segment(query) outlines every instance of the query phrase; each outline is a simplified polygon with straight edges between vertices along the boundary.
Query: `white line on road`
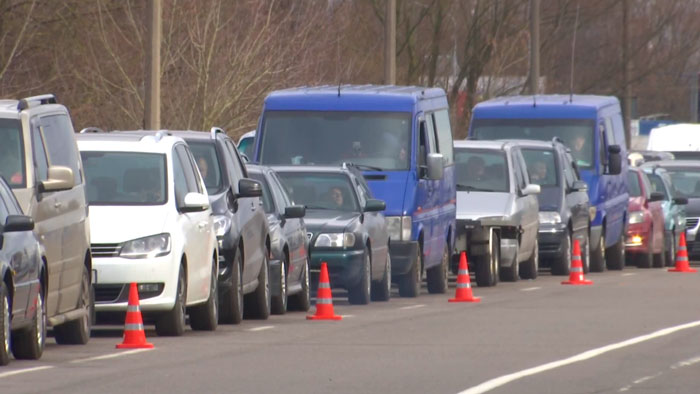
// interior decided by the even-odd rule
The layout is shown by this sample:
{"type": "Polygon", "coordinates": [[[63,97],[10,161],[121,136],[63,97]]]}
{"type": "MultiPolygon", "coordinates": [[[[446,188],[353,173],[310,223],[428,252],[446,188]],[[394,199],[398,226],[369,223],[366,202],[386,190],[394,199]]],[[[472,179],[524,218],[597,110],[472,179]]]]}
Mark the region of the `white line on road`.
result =
{"type": "Polygon", "coordinates": [[[32,372],[49,369],[54,368],[53,366],[40,366],[38,367],[37,367],[22,369],[0,373],[0,379],[3,378],[17,375],[32,372]]]}
{"type": "Polygon", "coordinates": [[[622,276],[632,276],[637,275],[636,273],[623,273],[622,276]]]}
{"type": "Polygon", "coordinates": [[[351,318],[355,316],[356,315],[348,314],[344,314],[340,316],[343,318],[351,318]]]}
{"type": "Polygon", "coordinates": [[[97,361],[102,360],[116,358],[129,355],[147,351],[154,350],[153,348],[146,348],[142,349],[136,349],[125,351],[107,354],[102,355],[98,356],[74,360],[69,363],[75,364],[93,361],[97,361]]]}
{"type": "Polygon", "coordinates": [[[593,358],[609,352],[675,333],[676,332],[700,326],[700,321],[694,321],[688,323],[662,329],[649,334],[640,336],[616,343],[590,350],[584,352],[568,358],[552,362],[513,373],[492,379],[463,391],[458,394],[478,394],[486,392],[505,385],[516,380],[529,376],[555,369],[561,367],[593,358]]]}
{"type": "Polygon", "coordinates": [[[658,374],[643,377],[636,380],[631,384],[620,389],[619,392],[625,392],[629,390],[635,385],[641,384],[642,383],[656,378],[662,375],[662,372],[656,373],[658,374]]]}
{"type": "Polygon", "coordinates": [[[521,289],[521,291],[533,291],[541,289],[541,287],[531,287],[527,288],[521,289]]]}
{"type": "Polygon", "coordinates": [[[261,326],[252,328],[247,331],[249,331],[254,332],[267,330],[272,329],[275,327],[271,325],[266,325],[268,326],[261,326]]]}
{"type": "Polygon", "coordinates": [[[408,310],[420,308],[425,306],[425,304],[414,304],[416,305],[411,305],[398,308],[401,310],[408,310]]]}
{"type": "Polygon", "coordinates": [[[671,366],[670,369],[676,369],[684,367],[690,366],[699,362],[700,362],[700,355],[699,357],[695,357],[684,361],[682,361],[671,366]]]}

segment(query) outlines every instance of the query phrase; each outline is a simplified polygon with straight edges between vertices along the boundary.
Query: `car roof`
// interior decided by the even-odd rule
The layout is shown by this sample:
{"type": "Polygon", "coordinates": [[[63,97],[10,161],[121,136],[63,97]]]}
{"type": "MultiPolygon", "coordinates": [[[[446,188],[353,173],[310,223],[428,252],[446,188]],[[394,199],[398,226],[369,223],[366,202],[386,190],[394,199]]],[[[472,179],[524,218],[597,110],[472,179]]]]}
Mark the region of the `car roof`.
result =
{"type": "Polygon", "coordinates": [[[661,167],[700,167],[700,160],[662,160],[660,161],[650,161],[645,163],[640,167],[652,167],[656,166],[661,167]]]}
{"type": "Polygon", "coordinates": [[[9,99],[0,99],[0,118],[5,119],[19,119],[22,112],[25,111],[30,111],[34,113],[38,113],[58,111],[66,112],[65,106],[58,104],[51,104],[31,105],[27,108],[23,110],[19,110],[20,100],[9,99]]]}
{"type": "Polygon", "coordinates": [[[480,103],[475,106],[473,114],[474,118],[506,118],[510,119],[523,118],[593,118],[601,108],[615,105],[619,106],[619,100],[612,96],[582,95],[568,95],[554,94],[550,95],[503,96],[491,99],[480,103]]]}
{"type": "Polygon", "coordinates": [[[473,148],[495,150],[504,150],[513,145],[510,141],[504,140],[454,140],[454,148],[473,148]]]}
{"type": "Polygon", "coordinates": [[[172,147],[178,142],[184,142],[181,138],[158,132],[133,133],[127,132],[110,132],[108,133],[88,133],[76,134],[76,139],[80,150],[117,151],[127,151],[157,153],[168,153],[172,151],[172,147]]]}
{"type": "Polygon", "coordinates": [[[252,130],[245,133],[239,138],[239,142],[244,139],[247,138],[254,138],[256,133],[256,130],[252,130]]]}

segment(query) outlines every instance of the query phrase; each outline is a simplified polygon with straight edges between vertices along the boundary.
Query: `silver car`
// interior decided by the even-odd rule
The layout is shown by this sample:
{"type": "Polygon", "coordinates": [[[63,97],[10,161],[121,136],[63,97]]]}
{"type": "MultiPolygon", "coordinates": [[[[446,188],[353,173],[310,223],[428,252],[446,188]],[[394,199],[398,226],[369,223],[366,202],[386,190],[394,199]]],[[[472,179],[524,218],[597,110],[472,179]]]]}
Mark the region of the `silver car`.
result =
{"type": "Polygon", "coordinates": [[[455,141],[454,146],[457,186],[457,225],[455,247],[455,256],[466,250],[470,267],[476,273],[476,281],[479,286],[493,286],[499,281],[516,281],[521,277],[525,279],[536,279],[538,268],[538,249],[539,207],[537,195],[540,191],[540,185],[531,184],[525,162],[519,147],[512,143],[503,141],[455,141]]]}

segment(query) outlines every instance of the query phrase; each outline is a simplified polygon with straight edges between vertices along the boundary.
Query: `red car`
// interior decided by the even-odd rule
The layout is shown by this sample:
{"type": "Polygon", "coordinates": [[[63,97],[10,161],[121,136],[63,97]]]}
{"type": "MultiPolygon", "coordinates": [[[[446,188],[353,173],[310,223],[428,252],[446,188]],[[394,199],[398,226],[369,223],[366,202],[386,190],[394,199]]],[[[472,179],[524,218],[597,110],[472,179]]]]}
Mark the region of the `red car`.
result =
{"type": "Polygon", "coordinates": [[[628,175],[629,205],[628,209],[629,215],[625,247],[627,264],[635,264],[640,268],[663,267],[664,247],[664,217],[662,203],[664,196],[661,192],[653,192],[646,174],[638,168],[630,167],[628,175]]]}

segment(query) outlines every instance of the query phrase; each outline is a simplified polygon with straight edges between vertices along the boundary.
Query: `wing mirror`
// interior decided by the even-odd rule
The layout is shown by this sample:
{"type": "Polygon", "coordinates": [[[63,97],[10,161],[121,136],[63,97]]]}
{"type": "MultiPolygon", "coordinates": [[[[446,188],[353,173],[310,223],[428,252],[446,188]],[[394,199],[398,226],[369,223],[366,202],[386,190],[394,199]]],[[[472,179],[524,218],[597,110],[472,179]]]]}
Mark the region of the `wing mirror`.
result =
{"type": "Polygon", "coordinates": [[[239,191],[238,193],[238,197],[246,198],[253,197],[262,197],[262,188],[261,184],[257,181],[250,179],[244,178],[239,181],[238,186],[239,191]]]}
{"type": "Polygon", "coordinates": [[[8,215],[3,228],[3,233],[11,232],[15,232],[30,231],[34,229],[34,222],[32,218],[28,216],[20,215],[8,215]]]}
{"type": "Polygon", "coordinates": [[[521,192],[523,196],[535,195],[540,193],[541,189],[540,185],[534,184],[528,184],[524,189],[523,187],[522,192],[521,192]]]}
{"type": "Polygon", "coordinates": [[[386,205],[385,201],[376,199],[369,199],[366,203],[364,209],[365,212],[378,212],[382,211],[386,209],[386,205]]]}
{"type": "Polygon", "coordinates": [[[427,179],[432,180],[439,180],[443,178],[444,168],[444,158],[442,154],[436,153],[430,153],[427,157],[427,179]]]}
{"type": "Polygon", "coordinates": [[[184,202],[181,211],[186,212],[194,212],[203,211],[209,208],[210,204],[207,195],[200,193],[196,193],[192,192],[185,195],[184,202]]]}
{"type": "Polygon", "coordinates": [[[285,219],[302,218],[305,216],[305,210],[306,210],[305,206],[301,205],[294,205],[292,206],[288,206],[285,208],[284,217],[285,219]]]}
{"type": "Polygon", "coordinates": [[[665,196],[664,193],[656,191],[650,194],[649,201],[650,202],[662,201],[665,200],[665,196]]]}
{"type": "Polygon", "coordinates": [[[48,179],[40,183],[40,190],[46,192],[54,191],[71,190],[75,185],[75,181],[73,171],[71,168],[63,166],[50,166],[48,169],[48,179]]]}
{"type": "Polygon", "coordinates": [[[622,162],[621,149],[620,145],[609,145],[608,148],[609,157],[608,164],[608,174],[613,175],[617,175],[621,173],[622,162]]]}
{"type": "Polygon", "coordinates": [[[582,180],[578,180],[573,183],[572,190],[576,192],[587,192],[588,188],[588,186],[586,182],[582,180]]]}
{"type": "Polygon", "coordinates": [[[673,199],[673,202],[678,205],[687,205],[688,203],[688,198],[686,197],[677,197],[673,199]]]}

